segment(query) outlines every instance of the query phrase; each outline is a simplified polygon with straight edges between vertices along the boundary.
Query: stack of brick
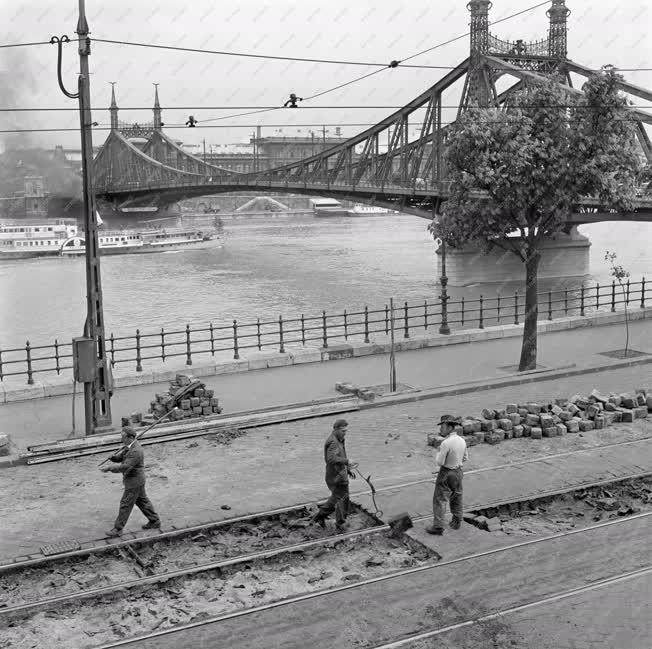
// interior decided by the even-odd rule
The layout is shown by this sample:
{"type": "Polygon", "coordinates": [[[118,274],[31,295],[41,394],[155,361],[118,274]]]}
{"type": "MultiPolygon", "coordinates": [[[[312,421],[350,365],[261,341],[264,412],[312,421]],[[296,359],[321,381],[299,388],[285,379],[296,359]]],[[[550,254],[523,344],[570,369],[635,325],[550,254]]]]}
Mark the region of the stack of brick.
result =
{"type": "MultiPolygon", "coordinates": [[[[204,383],[199,382],[196,388],[176,403],[178,410],[170,416],[170,420],[179,420],[189,418],[197,418],[221,413],[222,409],[219,405],[219,400],[214,395],[214,390],[206,388],[204,383]]],[[[170,382],[170,386],[167,392],[157,393],[154,400],[150,404],[149,412],[156,418],[163,416],[175,407],[175,395],[182,389],[187,387],[197,380],[192,375],[184,374],[177,374],[174,380],[170,382]]]]}
{"type": "MultiPolygon", "coordinates": [[[[632,422],[638,418],[646,418],[652,410],[652,388],[640,388],[630,394],[612,394],[604,396],[594,389],[587,397],[575,395],[569,399],[556,399],[554,403],[529,402],[522,404],[508,404],[501,410],[483,409],[480,417],[465,417],[457,428],[457,433],[465,437],[468,447],[482,442],[496,444],[506,439],[525,437],[536,439],[559,436],[568,433],[577,433],[603,428],[613,423],[624,422],[632,422]]],[[[428,434],[428,445],[438,448],[443,438],[436,434],[428,434]]]]}

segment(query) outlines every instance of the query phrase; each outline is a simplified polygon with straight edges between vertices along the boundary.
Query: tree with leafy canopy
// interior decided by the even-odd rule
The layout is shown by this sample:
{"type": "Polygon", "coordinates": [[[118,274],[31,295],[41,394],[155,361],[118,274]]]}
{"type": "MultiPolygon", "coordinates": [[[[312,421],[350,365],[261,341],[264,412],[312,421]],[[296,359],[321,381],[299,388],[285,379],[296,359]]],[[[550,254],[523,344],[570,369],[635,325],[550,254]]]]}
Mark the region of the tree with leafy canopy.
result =
{"type": "Polygon", "coordinates": [[[586,196],[595,196],[604,207],[631,212],[636,194],[635,185],[642,163],[637,151],[633,121],[625,110],[628,101],[618,90],[618,76],[613,69],[605,68],[585,82],[582,96],[578,96],[551,80],[536,82],[510,96],[508,108],[471,108],[461,115],[447,143],[446,160],[451,182],[451,193],[440,214],[429,226],[431,233],[452,247],[459,247],[473,241],[483,243],[486,251],[496,247],[512,252],[522,260],[526,269],[525,320],[519,372],[536,368],[538,307],[537,292],[541,244],[544,238],[564,229],[567,217],[586,196]]]}

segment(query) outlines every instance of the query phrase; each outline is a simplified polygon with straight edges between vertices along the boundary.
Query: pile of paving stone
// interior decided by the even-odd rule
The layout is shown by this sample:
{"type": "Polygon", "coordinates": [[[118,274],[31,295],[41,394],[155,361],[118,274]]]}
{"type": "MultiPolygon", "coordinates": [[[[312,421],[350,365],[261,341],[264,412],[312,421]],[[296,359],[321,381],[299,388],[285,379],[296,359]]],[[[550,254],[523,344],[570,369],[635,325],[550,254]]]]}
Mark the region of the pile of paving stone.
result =
{"type": "Polygon", "coordinates": [[[214,395],[214,390],[206,388],[205,384],[189,374],[176,374],[175,380],[171,381],[168,391],[156,394],[155,399],[151,401],[149,411],[155,418],[159,418],[171,411],[176,407],[176,411],[170,415],[170,420],[179,420],[189,418],[197,418],[221,413],[222,409],[219,405],[219,400],[214,395]],[[185,391],[181,399],[176,398],[185,391]]]}
{"type": "MultiPolygon", "coordinates": [[[[461,423],[457,428],[457,433],[464,436],[468,446],[483,443],[496,444],[507,439],[525,437],[536,439],[559,436],[568,433],[577,433],[603,428],[613,423],[632,422],[638,418],[646,418],[652,410],[652,388],[640,388],[632,393],[603,396],[595,389],[587,396],[575,395],[569,399],[556,399],[554,403],[529,402],[522,404],[508,404],[501,410],[483,409],[480,417],[463,417],[461,423]]],[[[437,434],[428,434],[428,445],[438,448],[444,438],[437,434]]]]}

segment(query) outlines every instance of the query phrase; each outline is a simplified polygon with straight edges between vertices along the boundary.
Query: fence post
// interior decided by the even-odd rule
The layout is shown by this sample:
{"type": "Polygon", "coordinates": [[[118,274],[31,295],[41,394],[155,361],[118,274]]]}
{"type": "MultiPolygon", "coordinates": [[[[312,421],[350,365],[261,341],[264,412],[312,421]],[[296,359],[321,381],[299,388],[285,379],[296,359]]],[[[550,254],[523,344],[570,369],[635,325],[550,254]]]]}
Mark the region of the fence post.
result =
{"type": "Polygon", "coordinates": [[[627,304],[629,307],[630,297],[630,281],[628,278],[627,282],[626,287],[627,285],[627,293],[626,291],[627,296],[626,298],[627,304]]]}
{"type": "Polygon", "coordinates": [[[237,332],[237,321],[235,318],[233,321],[233,339],[234,359],[237,359],[236,360],[240,358],[239,355],[238,341],[237,332]]]}
{"type": "Polygon", "coordinates": [[[497,323],[500,322],[501,299],[501,298],[500,294],[498,294],[497,299],[497,323]]]}
{"type": "Polygon", "coordinates": [[[479,300],[479,328],[482,329],[484,328],[483,319],[484,314],[483,311],[483,296],[481,293],[479,300]]]}
{"type": "Polygon", "coordinates": [[[427,332],[428,326],[428,303],[427,299],[425,300],[424,301],[424,328],[427,332]]]}
{"type": "Polygon", "coordinates": [[[211,346],[211,355],[214,356],[214,330],[212,322],[209,325],[210,338],[211,346]]]}
{"type": "MultiPolygon", "coordinates": [[[[164,329],[162,326],[160,335],[161,339],[161,353],[162,361],[165,362],[165,336],[164,329]]],[[[212,337],[212,330],[211,332],[211,339],[212,337]]]]}
{"type": "Polygon", "coordinates": [[[514,300],[514,324],[518,325],[519,323],[518,310],[518,291],[515,291],[514,300]]]}
{"type": "Polygon", "coordinates": [[[581,299],[580,308],[580,316],[584,316],[585,314],[585,307],[584,303],[585,295],[585,289],[584,285],[581,286],[581,290],[580,301],[581,299]]]}
{"type": "Polygon", "coordinates": [[[305,346],[305,323],[304,314],[301,314],[301,329],[302,345],[305,346]]]}
{"type": "Polygon", "coordinates": [[[404,337],[405,339],[409,338],[409,324],[408,307],[408,303],[406,300],[404,303],[404,337]]]}
{"type": "Polygon", "coordinates": [[[567,317],[568,314],[568,290],[566,287],[564,290],[564,312],[567,317]]]}
{"type": "Polygon", "coordinates": [[[552,292],[550,289],[548,292],[548,319],[550,320],[554,319],[552,317],[552,292]]]}
{"type": "Polygon", "coordinates": [[[345,308],[343,314],[344,330],[344,334],[345,340],[348,340],[348,328],[347,311],[345,308]]]}
{"type": "Polygon", "coordinates": [[[323,348],[328,348],[327,327],[327,319],[326,312],[324,309],[322,313],[323,336],[323,348]]]}
{"type": "Polygon", "coordinates": [[[463,327],[465,323],[465,299],[462,295],[461,302],[461,326],[463,327]]]}
{"type": "Polygon", "coordinates": [[[141,356],[140,341],[140,332],[138,328],[136,331],[136,372],[142,372],[141,356]]]}
{"type": "Polygon", "coordinates": [[[262,350],[261,339],[260,319],[258,316],[256,325],[257,327],[257,342],[258,350],[260,351],[262,350]]]}
{"type": "Polygon", "coordinates": [[[3,379],[3,368],[2,355],[2,351],[0,348],[0,381],[4,380],[3,379]]]}
{"type": "Polygon", "coordinates": [[[616,311],[616,284],[614,279],[612,282],[612,296],[611,311],[614,312],[616,311]]]}
{"type": "Polygon", "coordinates": [[[59,376],[60,373],[59,352],[59,346],[58,339],[55,339],[54,345],[55,351],[55,359],[56,371],[59,376]]]}
{"type": "Polygon", "coordinates": [[[389,312],[388,305],[385,305],[385,334],[388,335],[389,333],[389,312]]]}
{"type": "Polygon", "coordinates": [[[110,351],[109,351],[111,358],[111,364],[113,368],[115,366],[114,353],[115,352],[114,345],[114,337],[113,333],[111,333],[110,338],[110,351]]]}
{"type": "Polygon", "coordinates": [[[645,308],[645,277],[642,278],[641,287],[641,301],[640,308],[645,308]]]}
{"type": "Polygon", "coordinates": [[[598,282],[596,285],[596,310],[600,309],[599,308],[600,289],[600,285],[598,282]]]}
{"type": "Polygon", "coordinates": [[[365,305],[364,310],[364,340],[365,344],[370,342],[369,337],[369,331],[368,310],[368,306],[365,305]]]}
{"type": "Polygon", "coordinates": [[[33,384],[34,382],[32,374],[33,374],[32,370],[31,347],[29,341],[26,341],[26,358],[27,364],[28,384],[33,384]]]}
{"type": "Polygon", "coordinates": [[[188,366],[192,365],[191,352],[191,336],[189,324],[186,324],[186,353],[187,357],[186,364],[188,366]]]}
{"type": "Polygon", "coordinates": [[[285,352],[284,343],[284,339],[283,324],[282,315],[279,315],[279,329],[280,343],[280,347],[279,351],[280,353],[284,353],[285,352]]]}

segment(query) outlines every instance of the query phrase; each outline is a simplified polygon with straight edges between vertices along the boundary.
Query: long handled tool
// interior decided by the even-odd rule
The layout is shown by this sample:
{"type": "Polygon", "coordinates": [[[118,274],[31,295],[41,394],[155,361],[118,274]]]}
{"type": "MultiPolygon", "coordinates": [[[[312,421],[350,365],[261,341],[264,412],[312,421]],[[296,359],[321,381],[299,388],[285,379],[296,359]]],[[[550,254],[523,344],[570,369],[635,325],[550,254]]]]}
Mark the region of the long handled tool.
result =
{"type": "Polygon", "coordinates": [[[375,510],[374,515],[378,518],[382,518],[383,514],[383,511],[379,509],[375,499],[376,491],[374,486],[371,481],[371,475],[365,477],[360,471],[358,467],[358,463],[349,463],[349,469],[356,472],[368,485],[371,491],[371,496],[372,500],[375,510]]]}
{"type": "Polygon", "coordinates": [[[163,415],[151,424],[146,428],[138,433],[130,444],[124,445],[103,461],[97,466],[101,466],[113,458],[117,459],[120,454],[124,454],[131,446],[134,442],[143,436],[149,431],[162,421],[174,413],[178,409],[175,406],[173,409],[163,415]]]}

